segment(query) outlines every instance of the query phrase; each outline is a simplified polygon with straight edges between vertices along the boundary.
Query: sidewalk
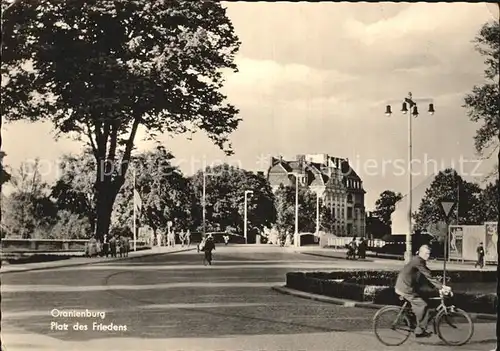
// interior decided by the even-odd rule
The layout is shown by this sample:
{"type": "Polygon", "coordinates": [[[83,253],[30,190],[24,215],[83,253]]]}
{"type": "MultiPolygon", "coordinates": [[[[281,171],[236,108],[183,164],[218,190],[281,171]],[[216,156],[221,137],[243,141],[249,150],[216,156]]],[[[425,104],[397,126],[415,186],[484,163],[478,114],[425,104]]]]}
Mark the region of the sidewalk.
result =
{"type": "MultiPolygon", "coordinates": [[[[345,255],[346,250],[304,246],[306,247],[289,247],[288,250],[307,255],[336,259],[342,259],[355,264],[366,263],[368,266],[371,263],[385,263],[400,266],[405,262],[396,256],[392,257],[366,253],[366,259],[350,260],[346,260],[345,255]]],[[[448,270],[477,270],[479,269],[474,267],[474,263],[448,262],[447,261],[446,266],[448,270]]],[[[440,260],[434,260],[430,259],[428,263],[429,268],[438,270],[443,268],[444,261],[440,260]]],[[[497,266],[492,264],[484,267],[483,271],[497,271],[497,266]]]]}
{"type": "MultiPolygon", "coordinates": [[[[160,351],[171,350],[194,351],[254,351],[258,350],[315,351],[349,351],[353,350],[362,351],[386,351],[390,348],[378,342],[371,330],[362,331],[289,334],[247,335],[227,335],[222,337],[206,338],[182,338],[148,339],[129,337],[108,336],[104,333],[101,338],[77,341],[67,341],[45,335],[36,334],[22,331],[5,333],[2,338],[3,344],[7,346],[5,350],[27,351],[40,350],[62,351],[67,350],[80,351],[108,351],[112,350],[129,351],[160,351]]],[[[470,343],[460,348],[464,350],[490,351],[496,347],[495,323],[483,323],[475,326],[475,333],[470,343]]],[[[456,347],[443,345],[436,336],[418,342],[413,336],[404,344],[394,349],[400,351],[447,351],[456,350],[456,347]]]]}
{"type": "MultiPolygon", "coordinates": [[[[294,289],[289,288],[285,286],[275,286],[271,289],[280,293],[297,297],[302,298],[328,303],[339,305],[347,307],[352,307],[372,309],[377,310],[385,306],[385,305],[376,304],[368,302],[363,302],[352,300],[337,298],[321,295],[305,292],[294,289]]],[[[496,321],[497,317],[495,314],[469,313],[472,319],[481,319],[485,320],[496,321]]]]}
{"type": "Polygon", "coordinates": [[[149,249],[134,252],[134,251],[129,252],[128,257],[118,257],[114,258],[108,257],[98,257],[94,258],[82,257],[75,257],[56,261],[19,264],[2,264],[0,270],[0,274],[14,273],[32,271],[58,268],[80,266],[93,264],[113,262],[143,257],[188,251],[194,250],[197,248],[192,246],[190,248],[178,246],[172,248],[168,247],[156,247],[149,249]]]}

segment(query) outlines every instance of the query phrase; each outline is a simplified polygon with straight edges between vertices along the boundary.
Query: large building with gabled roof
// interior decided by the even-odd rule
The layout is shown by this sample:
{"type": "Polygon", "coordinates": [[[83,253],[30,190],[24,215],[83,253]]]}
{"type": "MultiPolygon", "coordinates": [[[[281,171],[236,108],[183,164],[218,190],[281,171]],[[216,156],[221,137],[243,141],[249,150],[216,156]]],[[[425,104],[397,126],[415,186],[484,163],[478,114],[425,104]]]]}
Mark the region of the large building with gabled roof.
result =
{"type": "Polygon", "coordinates": [[[271,157],[270,164],[267,174],[267,178],[274,191],[281,185],[295,187],[295,176],[299,178],[299,186],[306,187],[322,197],[322,206],[328,206],[333,213],[334,223],[330,224],[322,223],[324,227],[332,228],[333,234],[340,236],[365,236],[365,214],[364,197],[365,193],[362,180],[349,164],[348,159],[334,157],[327,154],[307,154],[303,155],[297,155],[295,160],[285,160],[281,156],[271,157]]]}

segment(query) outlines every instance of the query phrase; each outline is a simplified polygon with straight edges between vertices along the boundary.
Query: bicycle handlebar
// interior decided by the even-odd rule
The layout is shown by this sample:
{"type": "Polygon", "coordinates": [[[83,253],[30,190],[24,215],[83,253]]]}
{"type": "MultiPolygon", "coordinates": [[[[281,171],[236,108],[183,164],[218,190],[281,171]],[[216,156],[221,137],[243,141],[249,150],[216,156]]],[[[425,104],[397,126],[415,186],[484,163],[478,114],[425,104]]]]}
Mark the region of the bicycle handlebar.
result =
{"type": "Polygon", "coordinates": [[[443,290],[439,290],[439,294],[441,298],[443,298],[447,296],[452,297],[453,295],[453,293],[450,289],[449,291],[445,293],[443,290]]]}

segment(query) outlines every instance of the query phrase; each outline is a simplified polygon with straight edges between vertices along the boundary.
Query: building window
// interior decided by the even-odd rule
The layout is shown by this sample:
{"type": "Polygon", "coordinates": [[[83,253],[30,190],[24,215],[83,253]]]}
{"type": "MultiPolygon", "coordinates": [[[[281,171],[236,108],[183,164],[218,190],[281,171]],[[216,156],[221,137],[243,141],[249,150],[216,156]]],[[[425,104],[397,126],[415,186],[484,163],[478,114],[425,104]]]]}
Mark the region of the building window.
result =
{"type": "Polygon", "coordinates": [[[347,223],[347,234],[348,236],[352,235],[353,231],[353,225],[349,223],[348,225],[347,223]]]}
{"type": "Polygon", "coordinates": [[[348,209],[347,207],[347,219],[352,219],[353,217],[353,210],[350,206],[348,209]]]}
{"type": "Polygon", "coordinates": [[[347,197],[347,201],[348,203],[352,203],[353,202],[353,198],[352,194],[349,194],[347,197]]]}

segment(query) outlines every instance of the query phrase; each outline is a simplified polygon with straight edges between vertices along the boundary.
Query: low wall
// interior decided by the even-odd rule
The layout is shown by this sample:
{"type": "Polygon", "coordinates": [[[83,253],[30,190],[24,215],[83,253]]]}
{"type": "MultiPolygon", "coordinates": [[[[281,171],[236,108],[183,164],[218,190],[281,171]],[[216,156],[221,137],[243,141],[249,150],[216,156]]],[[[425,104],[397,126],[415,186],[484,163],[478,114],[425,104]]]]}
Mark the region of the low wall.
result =
{"type": "MultiPolygon", "coordinates": [[[[335,272],[291,272],[286,274],[286,286],[292,289],[332,297],[379,304],[394,305],[401,305],[401,301],[394,291],[394,285],[398,272],[394,271],[339,271],[335,272]]],[[[498,306],[498,297],[495,293],[485,294],[478,294],[454,292],[453,303],[468,312],[495,314],[498,306]]],[[[464,283],[485,282],[496,282],[497,271],[453,271],[448,273],[447,281],[464,283]]],[[[434,276],[439,276],[437,271],[434,276]]]]}
{"type": "MultiPolygon", "coordinates": [[[[345,248],[345,246],[351,243],[353,239],[353,237],[338,237],[328,236],[327,239],[327,246],[335,248],[345,248]]],[[[383,241],[379,239],[369,239],[368,238],[367,243],[368,248],[382,248],[386,243],[383,241]]]]}
{"type": "MultiPolygon", "coordinates": [[[[1,249],[2,253],[27,253],[50,252],[85,252],[85,246],[88,240],[82,239],[59,240],[57,239],[2,239],[1,244],[1,249]]],[[[143,241],[137,241],[137,248],[148,247],[147,243],[143,241]]],[[[130,248],[132,251],[133,247],[134,241],[130,239],[130,248]]]]}

